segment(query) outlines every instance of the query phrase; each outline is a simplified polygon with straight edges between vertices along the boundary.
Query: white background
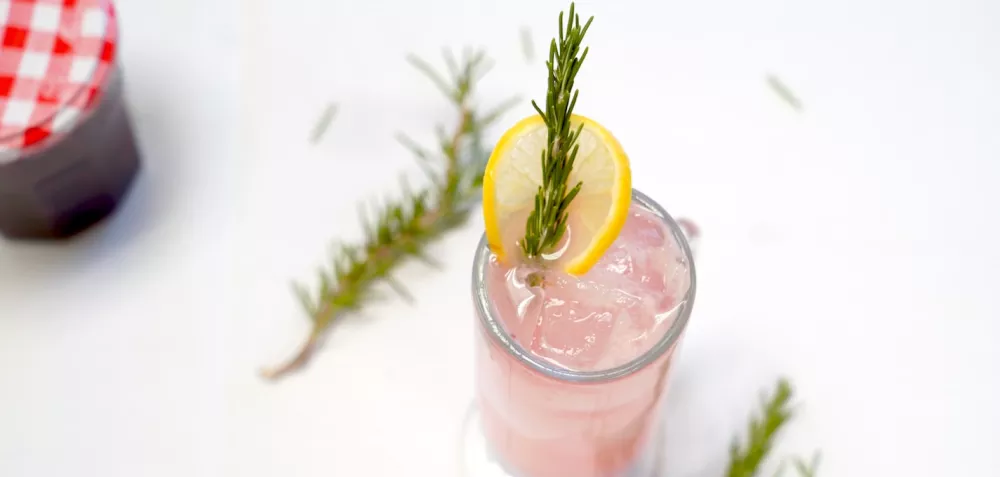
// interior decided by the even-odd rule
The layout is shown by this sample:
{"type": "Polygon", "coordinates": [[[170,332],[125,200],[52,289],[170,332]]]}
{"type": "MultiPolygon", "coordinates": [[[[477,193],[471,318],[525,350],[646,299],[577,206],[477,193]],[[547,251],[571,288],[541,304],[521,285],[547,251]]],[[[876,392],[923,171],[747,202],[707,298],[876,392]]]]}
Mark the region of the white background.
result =
{"type": "MultiPolygon", "coordinates": [[[[145,155],[145,169],[129,202],[112,221],[71,244],[55,247],[0,242],[0,476],[456,476],[458,424],[471,395],[471,304],[468,294],[469,263],[481,229],[479,218],[433,247],[445,271],[409,264],[398,275],[420,299],[415,306],[393,299],[344,320],[308,369],[274,385],[257,378],[258,369],[288,357],[308,328],[288,285],[291,280],[310,281],[332,238],[357,238],[356,201],[393,191],[398,174],[417,172],[411,156],[391,138],[400,130],[427,141],[436,122],[451,120],[451,112],[434,89],[402,60],[409,51],[438,62],[441,47],[484,46],[497,64],[480,93],[487,105],[513,94],[541,98],[545,75],[541,62],[524,62],[518,29],[529,26],[540,54],[564,1],[509,1],[119,0],[129,100],[145,155]],[[340,103],[340,113],[321,145],[309,145],[309,130],[328,101],[340,103]]],[[[580,79],[581,111],[613,129],[632,157],[635,185],[678,215],[692,217],[703,227],[697,305],[673,380],[670,404],[670,477],[720,476],[730,435],[742,431],[758,392],[783,374],[795,382],[801,413],[784,435],[776,455],[824,452],[820,476],[982,476],[1000,473],[1000,361],[997,293],[1000,244],[1000,105],[1000,4],[986,0],[860,1],[580,1],[580,10],[598,17],[588,37],[592,50],[580,79]],[[781,77],[804,101],[802,114],[789,109],[764,83],[769,72],[781,77]]],[[[503,122],[530,114],[527,100],[503,122]]]]}

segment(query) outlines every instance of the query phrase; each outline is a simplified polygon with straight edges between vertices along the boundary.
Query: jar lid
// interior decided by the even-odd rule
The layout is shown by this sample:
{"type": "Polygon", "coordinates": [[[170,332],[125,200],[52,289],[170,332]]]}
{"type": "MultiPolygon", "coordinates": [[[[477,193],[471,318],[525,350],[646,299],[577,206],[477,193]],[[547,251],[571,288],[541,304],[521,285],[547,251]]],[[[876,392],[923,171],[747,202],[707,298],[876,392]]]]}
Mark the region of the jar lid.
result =
{"type": "Polygon", "coordinates": [[[114,60],[118,35],[116,16],[111,0],[0,0],[0,137],[0,164],[18,159],[24,149],[70,130],[89,109],[98,103],[114,60]]]}

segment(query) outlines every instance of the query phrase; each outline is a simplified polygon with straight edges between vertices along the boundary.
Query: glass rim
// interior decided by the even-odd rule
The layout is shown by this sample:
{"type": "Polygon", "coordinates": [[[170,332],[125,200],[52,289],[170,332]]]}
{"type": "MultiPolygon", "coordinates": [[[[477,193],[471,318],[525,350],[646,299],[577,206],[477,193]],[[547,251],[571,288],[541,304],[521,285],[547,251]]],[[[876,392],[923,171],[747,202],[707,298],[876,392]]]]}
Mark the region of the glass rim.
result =
{"type": "Polygon", "coordinates": [[[662,338],[648,350],[625,364],[604,370],[592,371],[576,371],[563,368],[531,354],[510,337],[496,317],[496,311],[488,296],[485,275],[486,267],[492,254],[484,232],[477,247],[472,272],[472,293],[480,323],[492,341],[527,367],[547,377],[573,383],[595,383],[616,380],[640,371],[656,361],[673,347],[679,339],[689,320],[696,293],[696,274],[694,261],[690,246],[682,228],[666,211],[661,205],[637,190],[632,189],[632,201],[659,216],[667,226],[672,236],[680,247],[687,262],[690,284],[682,302],[678,315],[662,338]]]}

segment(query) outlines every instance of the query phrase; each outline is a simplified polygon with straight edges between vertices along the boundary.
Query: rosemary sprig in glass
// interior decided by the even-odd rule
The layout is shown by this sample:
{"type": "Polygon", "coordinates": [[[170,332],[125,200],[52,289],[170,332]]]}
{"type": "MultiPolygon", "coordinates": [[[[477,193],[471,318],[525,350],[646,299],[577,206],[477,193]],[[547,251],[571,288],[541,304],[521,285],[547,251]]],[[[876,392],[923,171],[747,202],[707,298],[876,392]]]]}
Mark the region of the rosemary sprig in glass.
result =
{"type": "Polygon", "coordinates": [[[413,152],[429,179],[430,185],[414,192],[403,178],[401,182],[402,197],[366,207],[362,204],[361,217],[366,237],[360,243],[335,245],[329,267],[320,271],[317,289],[311,294],[303,285],[295,284],[294,289],[312,324],[312,329],[292,359],[279,366],[261,371],[264,378],[277,379],[301,368],[308,362],[323,336],[334,322],[346,314],[357,311],[374,296],[378,284],[385,284],[407,299],[411,296],[392,276],[392,272],[407,258],[417,258],[435,266],[433,261],[423,253],[425,245],[464,223],[475,203],[480,197],[483,173],[490,150],[483,146],[483,132],[515,103],[512,99],[491,110],[480,112],[474,104],[475,86],[492,65],[483,53],[466,50],[460,62],[449,51],[444,52],[450,75],[448,81],[420,58],[410,56],[409,62],[428,77],[455,106],[458,117],[457,124],[449,134],[439,126],[437,152],[424,149],[406,136],[399,135],[400,142],[413,152]]]}
{"type": "Polygon", "coordinates": [[[582,181],[568,190],[568,181],[579,147],[576,142],[582,130],[582,123],[574,132],[570,121],[579,95],[579,90],[573,91],[575,79],[590,48],[580,51],[583,39],[592,22],[593,16],[582,26],[574,4],[571,4],[565,26],[563,12],[559,16],[559,36],[551,41],[548,62],[548,81],[545,107],[544,112],[534,100],[532,105],[545,122],[548,130],[547,148],[542,152],[542,184],[538,189],[533,210],[527,219],[525,234],[520,246],[526,258],[536,259],[549,250],[556,247],[565,233],[568,207],[581,189],[582,181]]]}

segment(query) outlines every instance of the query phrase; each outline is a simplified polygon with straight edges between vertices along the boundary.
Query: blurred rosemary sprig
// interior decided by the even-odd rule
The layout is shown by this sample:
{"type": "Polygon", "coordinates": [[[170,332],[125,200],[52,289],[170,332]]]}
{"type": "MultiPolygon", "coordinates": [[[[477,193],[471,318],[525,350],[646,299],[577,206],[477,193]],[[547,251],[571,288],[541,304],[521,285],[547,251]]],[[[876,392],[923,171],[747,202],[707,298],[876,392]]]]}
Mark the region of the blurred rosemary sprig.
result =
{"type": "MultiPolygon", "coordinates": [[[[759,413],[751,416],[744,442],[735,437],[729,448],[730,461],[727,471],[727,477],[757,477],[764,461],[771,453],[780,430],[794,417],[791,405],[793,390],[787,379],[779,379],[771,396],[763,396],[759,413]]],[[[801,477],[815,477],[819,463],[819,454],[817,453],[808,465],[800,457],[793,460],[794,466],[801,477]]],[[[780,476],[784,468],[783,461],[774,477],[780,476]]]]}
{"type": "Polygon", "coordinates": [[[789,406],[793,393],[790,383],[784,379],[780,379],[774,392],[770,398],[763,400],[760,415],[751,416],[747,431],[746,442],[741,444],[739,437],[734,439],[730,447],[730,462],[727,477],[751,477],[756,476],[764,459],[772,449],[777,435],[782,426],[786,424],[792,416],[792,412],[789,406]]]}
{"type": "Polygon", "coordinates": [[[411,299],[409,293],[392,277],[392,273],[406,258],[418,258],[434,266],[433,260],[423,254],[425,245],[464,223],[481,193],[483,172],[490,150],[482,144],[484,131],[515,103],[513,98],[488,111],[480,111],[474,99],[475,87],[492,65],[483,52],[466,50],[459,61],[446,49],[444,56],[449,75],[443,76],[424,61],[414,56],[407,58],[412,65],[427,76],[455,107],[458,119],[450,133],[442,126],[437,127],[438,139],[435,150],[425,149],[403,134],[397,138],[415,155],[431,184],[418,190],[411,189],[403,176],[401,180],[402,197],[361,206],[361,219],[366,237],[358,244],[335,244],[330,264],[319,272],[317,289],[311,293],[300,284],[293,287],[312,323],[312,329],[292,359],[281,365],[261,372],[266,379],[277,379],[305,366],[330,326],[346,314],[357,311],[366,303],[377,296],[377,285],[385,284],[406,299],[411,299]]]}

